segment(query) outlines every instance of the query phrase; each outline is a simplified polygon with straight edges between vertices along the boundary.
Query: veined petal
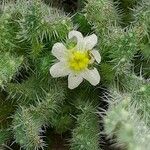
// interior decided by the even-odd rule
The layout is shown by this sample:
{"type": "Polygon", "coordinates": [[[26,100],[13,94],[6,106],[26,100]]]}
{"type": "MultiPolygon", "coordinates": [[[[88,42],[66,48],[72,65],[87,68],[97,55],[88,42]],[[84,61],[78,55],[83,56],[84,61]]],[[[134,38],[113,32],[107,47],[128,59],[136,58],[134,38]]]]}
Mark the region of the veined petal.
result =
{"type": "Polygon", "coordinates": [[[99,73],[96,68],[95,68],[91,70],[87,69],[83,74],[82,77],[88,81],[94,86],[96,86],[100,81],[100,77],[99,73]]]}
{"type": "Polygon", "coordinates": [[[83,49],[83,44],[84,46],[83,42],[83,38],[84,40],[82,33],[81,33],[78,31],[72,30],[74,31],[70,31],[68,35],[69,40],[70,39],[75,38],[75,39],[77,43],[77,48],[78,50],[83,49]]]}
{"type": "Polygon", "coordinates": [[[96,35],[94,34],[91,35],[84,38],[84,49],[90,50],[94,48],[93,47],[97,44],[98,39],[96,35]]]}
{"type": "Polygon", "coordinates": [[[101,62],[101,58],[100,53],[96,50],[92,50],[91,53],[96,61],[99,63],[101,62]]]}
{"type": "Polygon", "coordinates": [[[67,50],[65,46],[61,43],[55,43],[52,49],[52,54],[59,60],[63,59],[65,54],[66,49],[67,50]]]}
{"type": "Polygon", "coordinates": [[[61,62],[59,62],[55,64],[50,68],[50,72],[51,76],[56,78],[59,77],[63,77],[68,75],[70,71],[69,70],[69,69],[64,66],[66,66],[65,63],[61,62]]]}
{"type": "Polygon", "coordinates": [[[68,79],[68,87],[69,89],[73,89],[79,86],[79,85],[83,80],[83,78],[81,76],[73,74],[69,74],[68,79]]]}

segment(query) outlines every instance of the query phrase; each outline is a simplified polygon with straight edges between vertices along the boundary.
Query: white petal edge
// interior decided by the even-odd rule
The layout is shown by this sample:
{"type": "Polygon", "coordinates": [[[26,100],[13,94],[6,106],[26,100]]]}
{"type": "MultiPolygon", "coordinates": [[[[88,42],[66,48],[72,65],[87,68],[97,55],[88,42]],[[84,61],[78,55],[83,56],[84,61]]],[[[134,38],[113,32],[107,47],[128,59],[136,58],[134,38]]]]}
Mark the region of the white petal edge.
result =
{"type": "Polygon", "coordinates": [[[101,57],[99,51],[96,50],[92,50],[91,53],[96,61],[99,63],[101,62],[101,57]]]}
{"type": "Polygon", "coordinates": [[[61,62],[59,62],[55,64],[50,68],[50,73],[52,77],[57,78],[58,77],[62,77],[66,76],[70,73],[69,69],[66,68],[65,65],[66,67],[65,63],[61,62]]]}
{"type": "Polygon", "coordinates": [[[93,84],[91,85],[96,86],[100,81],[100,77],[99,73],[96,68],[95,68],[91,70],[87,69],[83,74],[82,77],[88,81],[91,83],[89,84],[93,84]]]}
{"type": "Polygon", "coordinates": [[[63,59],[65,55],[65,51],[67,50],[65,46],[61,43],[55,43],[52,49],[52,54],[59,60],[63,59]]]}
{"type": "Polygon", "coordinates": [[[83,78],[81,76],[73,74],[69,74],[68,79],[68,87],[69,89],[73,89],[79,86],[80,84],[83,80],[83,78]]]}
{"type": "Polygon", "coordinates": [[[77,49],[80,50],[82,50],[84,45],[83,43],[84,41],[83,42],[84,39],[82,33],[81,33],[78,31],[72,30],[74,31],[71,31],[69,32],[68,37],[69,39],[76,38],[77,45],[77,49]]]}
{"type": "Polygon", "coordinates": [[[91,35],[84,38],[84,49],[91,50],[95,47],[98,41],[98,39],[96,35],[94,34],[91,35]]]}

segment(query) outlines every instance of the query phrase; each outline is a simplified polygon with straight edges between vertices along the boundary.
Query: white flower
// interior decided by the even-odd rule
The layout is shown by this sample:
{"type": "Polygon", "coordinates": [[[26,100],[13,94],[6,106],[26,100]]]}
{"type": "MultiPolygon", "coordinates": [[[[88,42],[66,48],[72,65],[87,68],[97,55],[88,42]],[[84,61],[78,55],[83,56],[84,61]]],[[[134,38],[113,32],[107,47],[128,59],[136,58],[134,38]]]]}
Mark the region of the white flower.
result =
{"type": "Polygon", "coordinates": [[[59,61],[50,68],[50,73],[52,76],[53,77],[63,77],[68,75],[68,88],[73,89],[79,86],[80,83],[85,79],[90,82],[93,86],[97,85],[100,81],[100,77],[99,73],[96,68],[94,68],[90,69],[90,67],[95,61],[98,63],[100,63],[101,59],[101,57],[98,51],[92,48],[97,44],[97,37],[95,34],[89,35],[91,36],[83,37],[83,36],[80,32],[76,31],[70,31],[68,37],[70,39],[75,39],[77,44],[76,45],[76,46],[70,49],[68,49],[61,43],[55,43],[52,49],[52,53],[59,61]]]}

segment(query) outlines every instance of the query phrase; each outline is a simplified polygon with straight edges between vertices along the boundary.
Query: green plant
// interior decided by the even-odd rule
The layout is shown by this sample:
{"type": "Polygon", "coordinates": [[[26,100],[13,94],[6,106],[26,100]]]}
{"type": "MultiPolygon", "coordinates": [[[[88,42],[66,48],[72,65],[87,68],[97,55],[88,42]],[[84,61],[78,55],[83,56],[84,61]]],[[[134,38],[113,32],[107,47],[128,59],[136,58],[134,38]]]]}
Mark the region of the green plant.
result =
{"type": "MultiPolygon", "coordinates": [[[[67,144],[71,150],[96,150],[103,149],[104,140],[100,138],[102,134],[115,142],[114,150],[117,146],[128,150],[148,150],[150,146],[149,144],[150,104],[150,67],[150,42],[149,38],[150,34],[150,4],[149,0],[137,1],[113,0],[84,0],[76,2],[73,14],[68,14],[64,11],[57,8],[52,5],[48,5],[40,0],[17,0],[14,2],[5,0],[0,5],[0,149],[4,149],[15,143],[21,148],[26,150],[41,149],[50,149],[53,137],[49,137],[49,130],[62,135],[67,132],[68,137],[67,144]],[[77,41],[67,38],[69,32],[78,29],[84,36],[91,35],[93,32],[98,38],[98,43],[96,47],[101,56],[101,63],[94,63],[94,61],[87,67],[91,68],[96,67],[101,77],[101,81],[97,86],[93,86],[85,81],[79,86],[71,91],[68,87],[66,77],[54,79],[50,74],[49,70],[57,60],[52,54],[52,50],[55,43],[63,43],[69,51],[75,47],[77,41]],[[107,103],[109,109],[103,104],[107,103]],[[105,128],[101,131],[102,127],[105,128]]],[[[86,57],[95,58],[89,50],[86,57]]]]}

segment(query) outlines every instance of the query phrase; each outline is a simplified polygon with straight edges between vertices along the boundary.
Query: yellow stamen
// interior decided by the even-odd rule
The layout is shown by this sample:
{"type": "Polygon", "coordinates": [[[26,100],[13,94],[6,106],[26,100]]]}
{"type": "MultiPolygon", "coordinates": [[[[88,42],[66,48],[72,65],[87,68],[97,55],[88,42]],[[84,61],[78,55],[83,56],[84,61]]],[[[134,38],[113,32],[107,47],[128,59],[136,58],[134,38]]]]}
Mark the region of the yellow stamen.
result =
{"type": "Polygon", "coordinates": [[[72,70],[77,71],[81,71],[87,68],[89,64],[90,60],[90,58],[88,52],[77,51],[73,50],[75,51],[72,51],[70,56],[69,59],[68,63],[69,61],[69,66],[72,70]]]}

